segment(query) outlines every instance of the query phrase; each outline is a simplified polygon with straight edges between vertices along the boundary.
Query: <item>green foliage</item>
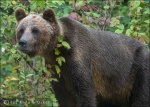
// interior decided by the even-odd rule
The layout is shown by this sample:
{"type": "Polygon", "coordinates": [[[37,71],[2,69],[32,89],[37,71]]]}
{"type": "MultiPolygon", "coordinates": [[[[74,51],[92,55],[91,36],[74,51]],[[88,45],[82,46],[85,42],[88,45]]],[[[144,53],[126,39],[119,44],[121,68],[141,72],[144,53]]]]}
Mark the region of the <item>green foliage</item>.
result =
{"type": "MultiPolygon", "coordinates": [[[[59,49],[63,47],[67,49],[67,50],[71,48],[69,44],[65,41],[64,42],[63,37],[64,36],[60,35],[58,37],[58,43],[56,48],[55,49],[55,54],[57,57],[56,56],[56,60],[58,64],[59,65],[55,65],[55,69],[58,75],[59,73],[60,74],[61,71],[60,68],[61,67],[63,62],[65,63],[66,62],[64,57],[59,55],[61,54],[59,50],[59,49]]],[[[59,75],[59,76],[60,76],[61,75],[59,75]]]]}
{"type": "Polygon", "coordinates": [[[118,7],[118,11],[120,12],[120,16],[118,17],[116,13],[111,19],[110,25],[111,26],[107,29],[119,34],[124,34],[133,38],[145,44],[148,44],[150,49],[149,39],[150,37],[149,32],[149,26],[150,22],[149,21],[150,15],[149,4],[146,2],[142,1],[138,0],[140,1],[130,1],[128,5],[123,7],[122,6],[118,7]]]}
{"type": "Polygon", "coordinates": [[[129,27],[126,32],[126,35],[130,36],[147,44],[149,43],[149,26],[150,22],[149,24],[150,12],[148,5],[149,7],[149,5],[144,2],[136,1],[135,2],[131,2],[130,6],[131,6],[130,10],[131,10],[129,14],[130,14],[130,16],[132,19],[130,25],[129,23],[129,27]],[[146,28],[148,29],[145,29],[146,28]]]}
{"type": "MultiPolygon", "coordinates": [[[[59,44],[58,42],[57,47],[61,47],[62,46],[67,49],[67,50],[71,48],[69,44],[65,41],[63,40],[63,36],[61,34],[59,37],[58,35],[58,40],[59,44]]],[[[57,50],[55,50],[55,53],[58,54],[60,52],[57,50]]]]}
{"type": "Polygon", "coordinates": [[[19,6],[25,9],[26,13],[34,12],[38,13],[42,13],[46,8],[51,8],[55,11],[57,18],[67,16],[72,14],[71,17],[83,23],[85,26],[90,27],[97,29],[105,30],[127,35],[146,44],[149,44],[150,48],[149,38],[150,38],[149,32],[149,27],[150,21],[149,23],[150,13],[149,6],[148,2],[144,2],[143,0],[135,1],[130,0],[130,3],[124,3],[123,0],[119,2],[116,0],[106,0],[102,1],[98,0],[45,0],[25,0],[25,2],[22,0],[1,0],[1,13],[0,11],[1,18],[0,24],[1,26],[0,37],[1,57],[0,55],[1,60],[0,67],[1,65],[0,80],[0,93],[2,98],[9,100],[3,103],[9,106],[18,106],[22,107],[27,106],[25,107],[39,106],[43,107],[48,106],[48,107],[52,106],[56,107],[59,105],[52,90],[51,81],[57,82],[57,79],[51,77],[56,72],[59,76],[61,71],[61,66],[66,62],[65,58],[62,56],[60,50],[62,47],[68,50],[72,47],[64,40],[62,35],[58,36],[58,43],[55,49],[56,60],[57,64],[55,65],[49,65],[45,66],[45,62],[43,58],[39,57],[36,57],[32,59],[22,53],[18,49],[18,44],[16,44],[15,30],[16,26],[16,20],[14,16],[14,12],[19,6]],[[55,72],[50,68],[54,67],[55,72]],[[10,101],[15,102],[10,104],[10,101]],[[47,103],[42,103],[43,100],[47,103]]]}

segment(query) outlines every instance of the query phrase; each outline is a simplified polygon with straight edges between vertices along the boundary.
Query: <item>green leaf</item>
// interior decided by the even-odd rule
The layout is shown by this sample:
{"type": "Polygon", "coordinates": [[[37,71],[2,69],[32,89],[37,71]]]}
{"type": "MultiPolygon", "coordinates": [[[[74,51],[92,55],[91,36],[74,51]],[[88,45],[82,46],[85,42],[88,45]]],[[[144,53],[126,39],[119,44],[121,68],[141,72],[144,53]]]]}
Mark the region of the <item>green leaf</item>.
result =
{"type": "Polygon", "coordinates": [[[35,80],[31,83],[36,84],[37,82],[37,80],[35,80]]]}
{"type": "Polygon", "coordinates": [[[54,81],[57,82],[59,81],[55,78],[50,78],[50,81],[54,81]]]}
{"type": "Polygon", "coordinates": [[[24,80],[25,78],[25,74],[21,72],[20,74],[20,78],[21,76],[24,80]]]}
{"type": "Polygon", "coordinates": [[[110,26],[110,27],[114,27],[118,25],[119,23],[120,25],[120,20],[116,19],[118,18],[113,17],[112,19],[111,17],[110,26]]]}
{"type": "Polygon", "coordinates": [[[31,79],[26,79],[27,82],[32,81],[31,79]]]}
{"type": "Polygon", "coordinates": [[[149,8],[145,8],[144,14],[150,14],[150,9],[149,8]]]}
{"type": "Polygon", "coordinates": [[[100,18],[99,17],[100,15],[96,13],[92,13],[94,17],[100,18]]]}
{"type": "Polygon", "coordinates": [[[133,30],[134,26],[132,25],[131,24],[130,29],[133,30]]]}
{"type": "Polygon", "coordinates": [[[25,79],[25,76],[21,75],[19,76],[24,79],[25,79]]]}
{"type": "Polygon", "coordinates": [[[30,90],[31,87],[27,84],[24,84],[24,86],[27,91],[30,90]]]}
{"type": "Polygon", "coordinates": [[[62,42],[63,41],[63,37],[64,36],[60,35],[58,37],[58,42],[62,42]]]}
{"type": "Polygon", "coordinates": [[[13,0],[12,3],[12,4],[16,5],[14,4],[17,4],[17,2],[13,0]]]}
{"type": "Polygon", "coordinates": [[[50,98],[53,99],[55,98],[55,95],[53,94],[51,94],[50,98]]]}
{"type": "Polygon", "coordinates": [[[3,83],[4,79],[4,78],[1,77],[0,79],[0,83],[3,83]]]}
{"type": "Polygon", "coordinates": [[[46,82],[44,83],[49,84],[49,79],[46,79],[46,82]]]}
{"type": "Polygon", "coordinates": [[[62,62],[65,62],[65,58],[61,56],[58,58],[61,59],[62,62]]]}
{"type": "Polygon", "coordinates": [[[70,49],[71,48],[69,44],[65,41],[63,41],[62,44],[66,49],[70,49]]]}
{"type": "MultiPolygon", "coordinates": [[[[82,15],[82,19],[83,23],[86,23],[87,21],[87,16],[83,14],[82,15]]],[[[85,11],[84,13],[86,13],[85,11]]]]}
{"type": "Polygon", "coordinates": [[[25,77],[30,77],[34,74],[29,74],[25,77]]]}
{"type": "Polygon", "coordinates": [[[109,9],[110,7],[111,6],[108,5],[104,6],[104,9],[109,9]]]}
{"type": "Polygon", "coordinates": [[[59,55],[60,53],[61,52],[57,49],[59,48],[55,48],[55,55],[59,55]]]}
{"type": "Polygon", "coordinates": [[[58,107],[58,103],[54,102],[53,103],[53,107],[58,107]]]}
{"type": "Polygon", "coordinates": [[[6,64],[6,60],[1,60],[1,66],[6,64]]]}
{"type": "Polygon", "coordinates": [[[134,4],[134,8],[138,7],[140,5],[140,1],[135,1],[134,4]]]}
{"type": "Polygon", "coordinates": [[[126,31],[126,35],[129,36],[130,36],[131,32],[131,29],[127,29],[126,31]]]}
{"type": "Polygon", "coordinates": [[[148,24],[150,23],[150,21],[148,20],[143,21],[148,24]]]}
{"type": "Polygon", "coordinates": [[[138,14],[142,9],[141,7],[138,7],[137,10],[138,14]]]}
{"type": "Polygon", "coordinates": [[[83,3],[83,1],[78,0],[76,4],[78,7],[78,5],[82,5],[83,3]]]}
{"type": "Polygon", "coordinates": [[[51,2],[56,4],[61,5],[65,3],[63,0],[58,0],[60,1],[54,0],[51,1],[51,2]]]}
{"type": "Polygon", "coordinates": [[[44,4],[45,2],[38,0],[37,2],[36,0],[36,4],[37,8],[39,5],[42,9],[44,6],[44,4]]]}
{"type": "Polygon", "coordinates": [[[15,47],[14,49],[13,47],[10,51],[14,54],[16,51],[15,47]]]}
{"type": "Polygon", "coordinates": [[[61,44],[57,44],[57,48],[61,47],[63,45],[61,44]]]}
{"type": "Polygon", "coordinates": [[[62,66],[62,62],[61,59],[57,59],[58,64],[61,66],[62,66]]]}
{"type": "Polygon", "coordinates": [[[63,16],[69,15],[68,14],[68,8],[66,8],[62,11],[64,12],[63,16]]]}
{"type": "Polygon", "coordinates": [[[92,12],[84,12],[87,16],[88,14],[88,16],[92,14],[92,12]]]}
{"type": "Polygon", "coordinates": [[[138,20],[134,19],[130,22],[132,23],[136,23],[134,24],[138,23],[138,20]]]}
{"type": "Polygon", "coordinates": [[[62,62],[65,62],[65,58],[61,56],[59,57],[57,57],[56,60],[60,66],[62,66],[62,62]]]}
{"type": "Polygon", "coordinates": [[[119,24],[117,27],[122,30],[124,29],[124,25],[123,24],[119,24]]]}
{"type": "Polygon", "coordinates": [[[114,32],[120,34],[124,31],[119,29],[118,29],[114,32]]]}
{"type": "Polygon", "coordinates": [[[58,75],[60,73],[60,69],[59,66],[55,65],[55,68],[58,75]]]}

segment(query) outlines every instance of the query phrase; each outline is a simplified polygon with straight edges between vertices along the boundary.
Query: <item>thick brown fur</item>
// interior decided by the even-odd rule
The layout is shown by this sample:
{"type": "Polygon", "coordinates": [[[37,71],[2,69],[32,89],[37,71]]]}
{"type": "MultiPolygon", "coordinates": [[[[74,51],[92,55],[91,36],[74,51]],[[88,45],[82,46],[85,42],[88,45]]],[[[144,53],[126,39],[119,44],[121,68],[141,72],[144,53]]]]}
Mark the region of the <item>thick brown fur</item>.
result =
{"type": "Polygon", "coordinates": [[[125,36],[103,31],[99,31],[91,29],[85,27],[80,23],[72,19],[65,17],[61,18],[57,20],[54,13],[52,9],[48,9],[44,11],[42,16],[35,14],[30,14],[26,16],[25,12],[21,9],[17,9],[15,14],[18,21],[16,32],[17,37],[20,45],[20,50],[25,53],[31,57],[33,57],[36,55],[40,55],[44,57],[49,64],[55,63],[55,57],[54,50],[57,44],[57,38],[59,35],[63,35],[63,39],[69,43],[71,47],[70,51],[65,49],[66,48],[61,48],[61,55],[65,57],[66,61],[61,68],[61,76],[55,75],[53,76],[59,80],[59,82],[52,82],[55,94],[60,106],[69,107],[75,106],[86,107],[93,107],[97,106],[104,107],[149,107],[149,86],[150,82],[149,67],[149,52],[147,47],[141,43],[135,40],[125,36]]]}

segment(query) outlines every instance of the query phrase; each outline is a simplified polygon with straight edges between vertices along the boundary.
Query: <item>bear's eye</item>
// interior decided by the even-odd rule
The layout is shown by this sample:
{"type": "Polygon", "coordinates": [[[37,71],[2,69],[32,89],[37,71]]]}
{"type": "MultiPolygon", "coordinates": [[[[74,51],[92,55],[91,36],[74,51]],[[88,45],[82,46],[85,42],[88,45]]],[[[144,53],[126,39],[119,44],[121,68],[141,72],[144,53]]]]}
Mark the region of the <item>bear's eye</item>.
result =
{"type": "Polygon", "coordinates": [[[24,29],[22,27],[19,32],[21,33],[19,34],[23,34],[24,33],[24,29]]]}
{"type": "Polygon", "coordinates": [[[39,32],[38,28],[34,28],[36,27],[32,28],[32,33],[36,34],[40,33],[39,32]]]}

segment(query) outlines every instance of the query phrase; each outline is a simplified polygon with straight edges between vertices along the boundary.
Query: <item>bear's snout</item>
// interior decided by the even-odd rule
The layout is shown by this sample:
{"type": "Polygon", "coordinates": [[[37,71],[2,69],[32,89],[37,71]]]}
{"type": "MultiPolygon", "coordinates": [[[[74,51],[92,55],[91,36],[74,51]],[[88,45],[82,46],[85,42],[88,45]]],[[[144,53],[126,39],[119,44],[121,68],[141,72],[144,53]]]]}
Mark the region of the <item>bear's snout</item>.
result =
{"type": "Polygon", "coordinates": [[[31,50],[28,49],[27,42],[26,40],[19,40],[18,44],[19,44],[20,48],[20,52],[21,51],[25,53],[27,53],[31,50]]]}
{"type": "Polygon", "coordinates": [[[26,47],[27,43],[27,41],[25,40],[20,40],[19,43],[19,45],[21,48],[26,47]]]}

